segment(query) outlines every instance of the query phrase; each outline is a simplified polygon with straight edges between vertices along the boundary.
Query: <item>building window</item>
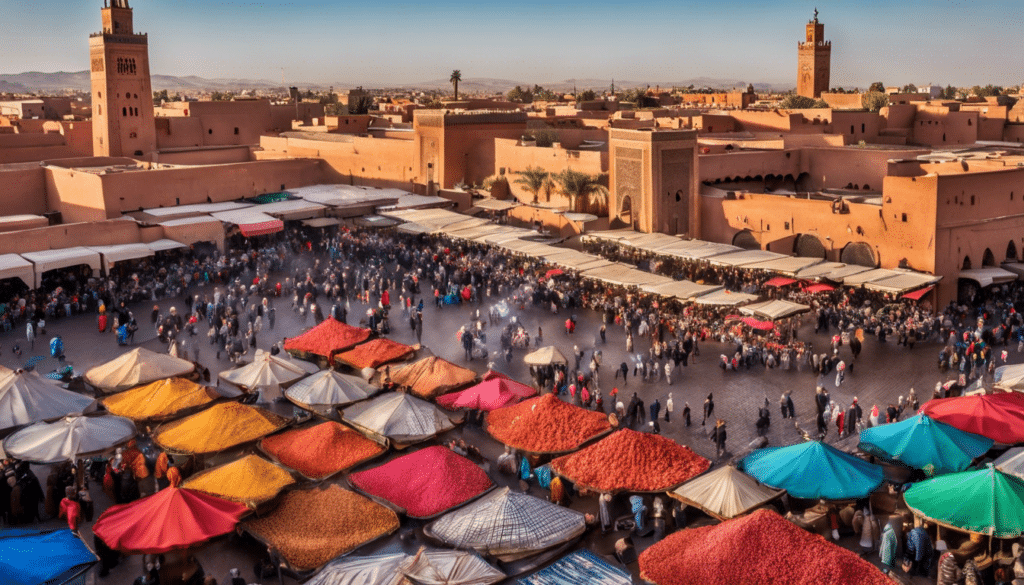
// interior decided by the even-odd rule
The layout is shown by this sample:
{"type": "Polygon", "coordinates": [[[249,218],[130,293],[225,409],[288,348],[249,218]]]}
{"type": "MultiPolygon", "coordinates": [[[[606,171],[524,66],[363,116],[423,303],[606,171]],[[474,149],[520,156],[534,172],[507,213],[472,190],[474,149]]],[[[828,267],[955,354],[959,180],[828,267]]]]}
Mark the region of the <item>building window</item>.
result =
{"type": "Polygon", "coordinates": [[[212,128],[208,130],[208,134],[211,135],[213,134],[213,130],[212,128]]]}
{"type": "Polygon", "coordinates": [[[234,135],[239,135],[239,129],[240,128],[236,127],[234,129],[234,135]]]}
{"type": "Polygon", "coordinates": [[[861,133],[865,133],[866,131],[866,125],[867,124],[863,123],[861,125],[861,133]]]}
{"type": "Polygon", "coordinates": [[[970,198],[970,204],[973,205],[975,204],[975,197],[973,194],[970,198]]]}
{"type": "Polygon", "coordinates": [[[907,213],[902,213],[901,220],[902,218],[902,222],[907,222],[908,220],[908,218],[907,213]]]}
{"type": "Polygon", "coordinates": [[[122,108],[122,113],[123,117],[126,117],[127,115],[127,108],[125,107],[122,108]]]}
{"type": "Polygon", "coordinates": [[[129,138],[133,139],[137,138],[137,134],[136,132],[132,132],[129,134],[129,138]]]}

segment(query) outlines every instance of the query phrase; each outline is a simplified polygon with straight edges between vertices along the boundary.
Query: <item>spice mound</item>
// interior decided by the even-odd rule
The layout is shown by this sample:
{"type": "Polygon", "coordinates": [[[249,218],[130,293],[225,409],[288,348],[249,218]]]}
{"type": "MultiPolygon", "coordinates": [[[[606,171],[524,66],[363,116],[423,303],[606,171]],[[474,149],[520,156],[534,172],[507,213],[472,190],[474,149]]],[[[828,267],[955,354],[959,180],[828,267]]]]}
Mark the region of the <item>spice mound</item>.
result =
{"type": "Polygon", "coordinates": [[[104,398],[103,403],[107,410],[113,414],[126,417],[137,421],[169,417],[183,410],[208,404],[219,397],[212,389],[181,378],[176,377],[162,380],[104,398]]]}
{"type": "Polygon", "coordinates": [[[221,498],[254,506],[273,499],[284,487],[296,483],[289,472],[257,455],[249,455],[230,463],[203,471],[189,478],[183,483],[182,487],[204,492],[221,498]]]}
{"type": "Polygon", "coordinates": [[[177,453],[193,454],[214,453],[265,436],[287,424],[288,420],[269,411],[259,408],[231,402],[216,405],[204,411],[176,421],[164,424],[157,428],[153,435],[154,440],[163,448],[177,453]]]}
{"type": "Polygon", "coordinates": [[[333,485],[321,489],[288,491],[283,497],[280,504],[270,515],[243,523],[242,527],[278,550],[291,567],[300,571],[311,570],[378,537],[392,532],[399,527],[399,520],[395,512],[360,495],[333,485]]]}
{"type": "Polygon", "coordinates": [[[386,448],[354,431],[336,422],[330,421],[309,428],[292,430],[266,438],[261,441],[261,448],[283,464],[312,479],[322,479],[384,452],[386,448]]]}
{"type": "Polygon", "coordinates": [[[553,394],[548,394],[493,411],[488,416],[488,432],[499,441],[514,448],[535,453],[554,453],[570,451],[577,448],[589,439],[611,428],[606,416],[599,412],[591,411],[566,403],[553,394]]]}
{"type": "Polygon", "coordinates": [[[348,349],[366,340],[371,334],[370,329],[357,328],[340,322],[332,318],[328,318],[312,329],[296,337],[288,339],[285,343],[284,348],[288,352],[307,353],[327,357],[340,350],[348,349]]]}
{"type": "Polygon", "coordinates": [[[763,510],[713,526],[679,531],[648,548],[639,557],[642,578],[660,585],[703,585],[710,583],[725,585],[745,585],[754,583],[764,585],[891,585],[891,581],[874,566],[853,552],[828,542],[821,537],[803,530],[772,511],[763,510]]]}
{"type": "Polygon", "coordinates": [[[554,459],[551,464],[554,471],[570,479],[579,486],[593,490],[606,492],[621,491],[663,491],[679,485],[707,470],[711,462],[667,437],[625,429],[615,433],[576,453],[554,459]]]}
{"type": "Polygon", "coordinates": [[[392,503],[406,510],[409,516],[417,518],[430,517],[462,504],[490,488],[492,483],[486,473],[471,461],[442,446],[433,446],[402,456],[374,469],[353,473],[349,479],[352,484],[364,492],[392,503]]]}

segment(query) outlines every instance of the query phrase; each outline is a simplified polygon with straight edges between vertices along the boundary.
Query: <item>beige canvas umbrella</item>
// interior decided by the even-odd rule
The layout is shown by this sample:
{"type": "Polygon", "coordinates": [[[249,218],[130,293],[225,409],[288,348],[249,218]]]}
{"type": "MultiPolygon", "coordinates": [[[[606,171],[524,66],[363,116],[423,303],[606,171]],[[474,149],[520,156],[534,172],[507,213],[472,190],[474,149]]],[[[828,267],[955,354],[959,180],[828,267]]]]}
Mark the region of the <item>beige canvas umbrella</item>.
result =
{"type": "Polygon", "coordinates": [[[247,365],[232,370],[224,371],[219,374],[220,379],[251,392],[261,392],[261,401],[268,401],[282,396],[282,386],[286,386],[318,370],[315,365],[289,359],[282,355],[274,355],[257,349],[253,362],[247,365]]]}
{"type": "Polygon", "coordinates": [[[560,351],[553,346],[546,346],[524,356],[524,362],[528,365],[536,365],[567,364],[566,358],[562,355],[560,351]]]}
{"type": "Polygon", "coordinates": [[[189,375],[196,366],[191,362],[165,354],[159,354],[143,348],[136,348],[115,359],[87,371],[83,377],[90,385],[107,393],[119,392],[143,384],[166,378],[189,375]]]}

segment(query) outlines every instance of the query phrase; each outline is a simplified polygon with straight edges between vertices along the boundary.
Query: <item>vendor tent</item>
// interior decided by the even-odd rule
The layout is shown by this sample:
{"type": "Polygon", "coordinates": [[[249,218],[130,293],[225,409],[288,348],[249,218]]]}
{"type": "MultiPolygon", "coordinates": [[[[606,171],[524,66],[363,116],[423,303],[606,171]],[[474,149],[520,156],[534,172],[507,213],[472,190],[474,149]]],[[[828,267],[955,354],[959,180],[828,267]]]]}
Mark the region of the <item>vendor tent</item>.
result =
{"type": "Polygon", "coordinates": [[[149,257],[154,255],[154,251],[148,244],[142,243],[131,243],[125,244],[99,246],[91,246],[87,248],[102,255],[103,267],[108,273],[113,267],[115,263],[124,261],[133,260],[149,257]]]}
{"type": "Polygon", "coordinates": [[[494,211],[504,211],[519,206],[518,201],[512,200],[502,200],[490,198],[484,198],[484,199],[474,202],[474,206],[485,210],[494,211]]]}
{"type": "Polygon", "coordinates": [[[1016,538],[1024,534],[1024,480],[997,470],[991,463],[984,468],[941,476],[913,484],[904,494],[904,501],[913,512],[938,523],[965,531],[974,532],[1001,538],[1016,538]]]}
{"type": "Polygon", "coordinates": [[[922,412],[933,419],[967,432],[993,439],[996,443],[1013,444],[1024,442],[1024,394],[1016,392],[998,394],[966,396],[942,399],[934,399],[924,404],[922,412]]]}
{"type": "Polygon", "coordinates": [[[172,250],[188,248],[188,245],[169,239],[161,239],[145,244],[154,252],[163,252],[172,250]]]}
{"type": "Polygon", "coordinates": [[[706,259],[711,265],[737,267],[761,263],[771,260],[775,260],[785,258],[785,255],[763,250],[743,250],[709,257],[706,259]]]}
{"type": "Polygon", "coordinates": [[[431,585],[489,585],[505,579],[505,575],[472,552],[441,549],[431,549],[421,548],[415,556],[403,553],[383,554],[366,557],[340,558],[327,565],[305,585],[431,585]]]}
{"type": "Polygon", "coordinates": [[[182,487],[196,491],[202,492],[231,501],[243,503],[252,508],[272,499],[284,488],[296,482],[290,473],[281,467],[264,459],[257,455],[251,454],[223,465],[201,471],[191,476],[182,483],[182,487]]]}
{"type": "Polygon", "coordinates": [[[835,500],[856,499],[865,497],[877,488],[884,479],[883,468],[841,451],[830,445],[815,440],[784,447],[773,447],[756,450],[740,461],[739,468],[766,485],[787,490],[791,496],[799,498],[835,500]]]}
{"type": "Polygon", "coordinates": [[[323,370],[296,383],[289,387],[284,393],[289,400],[304,408],[320,410],[337,406],[344,406],[365,399],[378,392],[378,388],[359,378],[339,373],[333,370],[323,370]]]}
{"type": "Polygon", "coordinates": [[[398,387],[402,388],[423,399],[432,400],[447,392],[470,384],[476,380],[477,376],[474,371],[461,367],[436,356],[430,356],[410,364],[390,370],[390,381],[398,387]]]}
{"type": "Polygon", "coordinates": [[[27,372],[23,370],[14,371],[0,368],[0,430],[64,416],[85,411],[93,405],[94,400],[86,396],[60,388],[54,381],[45,378],[34,372],[27,372]]]}
{"type": "Polygon", "coordinates": [[[256,210],[259,207],[230,211],[211,213],[213,217],[225,223],[236,225],[244,237],[251,237],[276,233],[284,230],[283,221],[256,210]]]}
{"type": "Polygon", "coordinates": [[[720,289],[693,299],[695,304],[709,306],[737,306],[746,304],[757,300],[758,296],[746,293],[730,291],[725,289],[720,289]]]}
{"type": "Polygon", "coordinates": [[[864,287],[869,290],[888,293],[900,294],[929,285],[937,283],[942,277],[922,273],[907,271],[898,271],[895,275],[888,277],[869,281],[864,283],[864,287]]]}
{"type": "Polygon", "coordinates": [[[47,532],[31,530],[8,529],[0,531],[0,577],[6,585],[61,585],[85,582],[85,573],[98,561],[97,556],[85,545],[79,537],[67,529],[47,532]]]}
{"type": "Polygon", "coordinates": [[[726,465],[696,478],[669,493],[670,496],[684,503],[698,508],[715,518],[723,520],[742,515],[781,496],[785,491],[766,486],[730,465],[726,465]]]}
{"type": "Polygon", "coordinates": [[[567,364],[567,360],[555,346],[547,346],[536,350],[524,356],[524,362],[528,365],[536,365],[541,366],[555,364],[567,364]]]}
{"type": "Polygon", "coordinates": [[[125,418],[107,415],[97,416],[69,415],[52,423],[38,422],[22,429],[3,439],[3,449],[9,457],[41,464],[60,463],[106,452],[136,436],[136,424],[125,418]]]}
{"type": "Polygon", "coordinates": [[[4,254],[0,256],[0,279],[19,278],[27,287],[31,288],[35,286],[34,267],[32,263],[17,254],[4,254]]]}
{"type": "Polygon", "coordinates": [[[1010,391],[1024,391],[1024,364],[1015,364],[997,367],[994,373],[994,387],[1010,391]]]}
{"type": "Polygon", "coordinates": [[[402,552],[366,556],[342,557],[335,560],[326,565],[308,581],[305,585],[400,585],[404,577],[399,572],[399,566],[405,561],[413,557],[402,552]]]}
{"type": "Polygon", "coordinates": [[[861,431],[859,449],[885,460],[902,463],[912,468],[924,470],[928,475],[933,475],[961,471],[967,468],[973,460],[988,451],[994,442],[990,439],[960,430],[932,419],[922,414],[901,421],[873,427],[861,431]]]}
{"type": "Polygon", "coordinates": [[[580,536],[587,529],[583,513],[550,503],[536,497],[502,488],[494,491],[473,503],[447,514],[425,527],[424,531],[429,537],[438,539],[455,548],[476,550],[482,554],[492,555],[503,561],[513,560],[537,553],[580,536]]]}
{"type": "Polygon", "coordinates": [[[282,220],[302,220],[322,216],[327,207],[324,205],[300,199],[291,199],[259,205],[254,208],[260,212],[282,220]]]}
{"type": "Polygon", "coordinates": [[[1002,284],[1014,281],[1018,279],[1018,274],[1011,271],[996,267],[983,267],[983,268],[968,270],[960,270],[958,277],[961,279],[967,279],[975,281],[982,288],[990,286],[994,284],[1002,284]]]}
{"type": "Polygon", "coordinates": [[[438,405],[451,409],[464,408],[490,411],[535,395],[538,391],[530,386],[520,383],[500,374],[489,372],[482,382],[464,390],[448,394],[438,397],[436,401],[438,405]]]}
{"type": "Polygon", "coordinates": [[[790,317],[806,312],[810,310],[809,306],[783,300],[773,300],[765,302],[744,306],[739,309],[740,313],[759,317],[773,321],[790,317]]]}
{"type": "Polygon", "coordinates": [[[824,262],[821,258],[790,256],[780,258],[744,265],[744,269],[750,269],[763,270],[789,276],[794,276],[801,271],[824,262]]]}
{"type": "Polygon", "coordinates": [[[409,444],[426,440],[455,426],[443,412],[430,403],[405,393],[387,393],[369,401],[354,405],[342,411],[343,420],[358,428],[379,437],[385,437],[399,444],[409,444]]]}
{"type": "Polygon", "coordinates": [[[714,292],[722,290],[724,287],[717,285],[707,285],[699,284],[689,281],[683,280],[657,284],[645,284],[640,287],[643,291],[665,297],[677,299],[684,302],[714,292]]]}
{"type": "Polygon", "coordinates": [[[384,338],[375,338],[348,351],[340,353],[335,356],[336,360],[360,370],[367,368],[376,368],[387,363],[406,358],[414,352],[415,348],[384,338]]]}
{"type": "Polygon", "coordinates": [[[104,407],[113,414],[137,421],[147,421],[164,420],[192,412],[205,407],[222,396],[213,389],[181,378],[168,378],[103,398],[104,407]]]}
{"type": "Polygon", "coordinates": [[[150,496],[125,504],[111,506],[99,518],[93,527],[93,533],[112,549],[131,554],[158,554],[188,548],[233,530],[241,517],[248,509],[245,505],[229,501],[197,491],[179,487],[173,483],[170,487],[161,490],[150,496]]]}
{"type": "Polygon", "coordinates": [[[633,581],[630,573],[611,564],[598,555],[586,549],[579,549],[568,554],[542,570],[514,581],[515,585],[631,585],[633,581]]]}
{"type": "Polygon", "coordinates": [[[101,267],[101,258],[99,253],[84,247],[73,247],[64,249],[46,250],[21,254],[22,258],[31,262],[34,266],[34,282],[31,288],[39,288],[44,272],[80,265],[87,265],[92,268],[94,277],[99,274],[101,267]]]}
{"type": "Polygon", "coordinates": [[[288,359],[282,355],[274,355],[260,350],[256,350],[253,362],[247,365],[232,370],[222,371],[219,375],[220,379],[226,382],[242,388],[251,393],[260,392],[262,401],[268,401],[282,396],[282,387],[292,383],[306,376],[319,370],[315,365],[295,360],[288,359]]]}
{"type": "Polygon", "coordinates": [[[162,379],[190,374],[195,368],[194,363],[165,354],[159,354],[140,347],[129,351],[117,358],[87,371],[84,376],[85,381],[97,389],[110,393],[122,391],[132,387],[162,379]]]}
{"type": "Polygon", "coordinates": [[[359,343],[366,341],[372,333],[369,329],[354,327],[341,322],[333,318],[326,318],[318,325],[306,332],[286,340],[284,346],[285,350],[299,356],[306,354],[330,358],[336,353],[350,349],[359,343]]]}

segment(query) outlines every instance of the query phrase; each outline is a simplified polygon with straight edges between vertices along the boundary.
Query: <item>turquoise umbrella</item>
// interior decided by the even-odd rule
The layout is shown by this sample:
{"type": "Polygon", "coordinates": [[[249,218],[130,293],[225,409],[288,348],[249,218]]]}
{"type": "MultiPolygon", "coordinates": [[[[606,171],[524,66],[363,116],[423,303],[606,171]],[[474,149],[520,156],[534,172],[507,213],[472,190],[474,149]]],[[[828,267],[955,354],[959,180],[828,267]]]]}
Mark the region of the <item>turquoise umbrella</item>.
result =
{"type": "Polygon", "coordinates": [[[792,497],[810,499],[841,500],[863,498],[876,489],[884,479],[882,468],[820,442],[812,441],[784,447],[766,448],[755,451],[742,460],[739,465],[741,469],[765,485],[787,490],[792,497]]]}
{"type": "Polygon", "coordinates": [[[962,431],[944,423],[931,419],[922,413],[902,421],[870,428],[861,432],[859,449],[885,460],[901,463],[912,468],[924,470],[929,476],[966,470],[973,460],[988,451],[993,446],[993,440],[982,436],[962,431]]]}
{"type": "Polygon", "coordinates": [[[1024,533],[1024,480],[1001,472],[990,464],[982,469],[944,475],[911,485],[904,495],[905,502],[912,511],[936,522],[963,530],[990,535],[999,538],[1016,538],[1024,533]]]}

